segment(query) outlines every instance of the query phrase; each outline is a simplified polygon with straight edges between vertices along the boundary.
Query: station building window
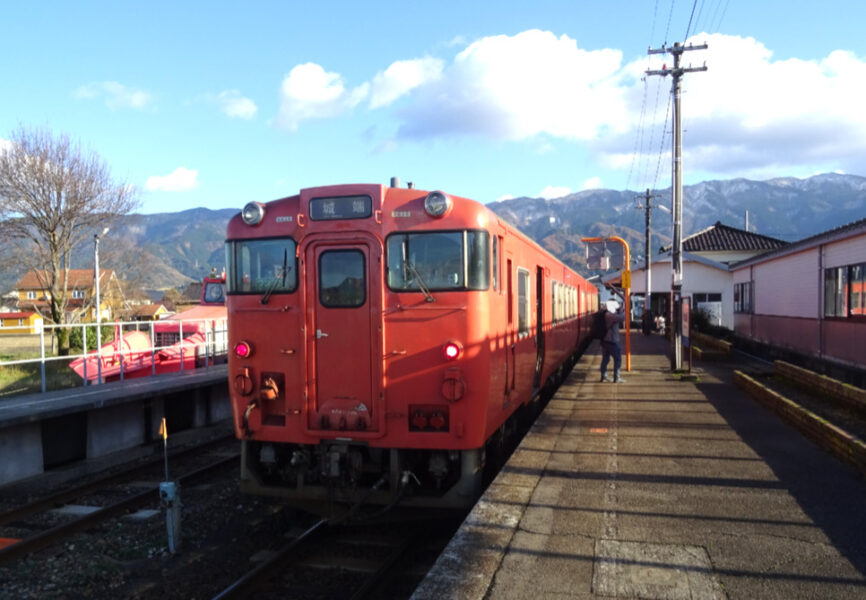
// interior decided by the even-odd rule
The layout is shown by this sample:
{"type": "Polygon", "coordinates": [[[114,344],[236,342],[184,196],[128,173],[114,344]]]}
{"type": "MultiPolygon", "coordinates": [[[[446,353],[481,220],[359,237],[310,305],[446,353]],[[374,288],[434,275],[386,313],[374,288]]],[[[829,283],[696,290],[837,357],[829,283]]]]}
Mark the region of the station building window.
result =
{"type": "Polygon", "coordinates": [[[824,316],[841,318],[866,316],[866,263],[828,268],[824,270],[824,316]]]}
{"type": "MultiPolygon", "coordinates": [[[[745,313],[749,314],[754,312],[753,307],[753,303],[754,281],[739,283],[734,285],[734,313],[745,313]]],[[[707,296],[715,296],[715,294],[707,294],[707,296]]],[[[722,296],[718,294],[720,302],[722,296]]],[[[699,302],[696,298],[695,303],[699,302]]],[[[699,296],[700,294],[694,295],[699,296]]]]}

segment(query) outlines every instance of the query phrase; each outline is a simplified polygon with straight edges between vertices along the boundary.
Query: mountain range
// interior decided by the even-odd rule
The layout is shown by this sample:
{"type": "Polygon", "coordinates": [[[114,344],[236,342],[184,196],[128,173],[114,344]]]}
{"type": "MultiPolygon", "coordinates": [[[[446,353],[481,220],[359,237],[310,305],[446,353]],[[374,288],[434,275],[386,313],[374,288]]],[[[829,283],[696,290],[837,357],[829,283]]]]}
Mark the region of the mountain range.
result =
{"type": "MultiPolygon", "coordinates": [[[[718,222],[744,230],[747,210],[750,231],[791,242],[866,217],[866,178],[854,175],[822,174],[803,179],[780,178],[763,181],[740,179],[710,181],[683,187],[683,236],[689,236],[718,222]]],[[[100,247],[100,265],[112,269],[141,289],[163,289],[182,286],[224,266],[223,244],[227,222],[238,210],[197,208],[180,212],[145,215],[135,214],[124,216],[116,222],[100,247]]],[[[628,242],[634,258],[642,258],[644,245],[645,211],[636,207],[645,201],[643,193],[633,191],[587,190],[554,199],[523,197],[488,203],[488,207],[576,269],[586,274],[582,237],[620,236],[628,242]]],[[[667,211],[652,210],[653,253],[671,241],[671,218],[667,211]]],[[[10,290],[24,272],[8,267],[0,276],[0,290],[10,290]]],[[[654,190],[651,205],[670,207],[672,193],[668,190],[654,190]]],[[[78,268],[93,266],[92,247],[79,250],[78,268]]]]}

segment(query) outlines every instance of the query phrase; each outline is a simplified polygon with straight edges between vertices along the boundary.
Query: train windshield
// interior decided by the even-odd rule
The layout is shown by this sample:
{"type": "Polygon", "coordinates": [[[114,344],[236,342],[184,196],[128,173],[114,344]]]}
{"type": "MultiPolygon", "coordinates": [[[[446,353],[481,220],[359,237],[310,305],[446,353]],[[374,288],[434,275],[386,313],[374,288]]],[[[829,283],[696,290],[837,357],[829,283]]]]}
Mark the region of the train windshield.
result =
{"type": "Polygon", "coordinates": [[[273,238],[267,239],[230,241],[226,243],[226,258],[227,272],[226,283],[227,293],[253,293],[266,294],[292,292],[297,288],[296,243],[290,238],[273,238]]]}
{"type": "Polygon", "coordinates": [[[489,288],[490,268],[489,234],[485,231],[468,231],[408,233],[390,235],[387,242],[388,287],[396,291],[450,290],[483,290],[489,288]]]}

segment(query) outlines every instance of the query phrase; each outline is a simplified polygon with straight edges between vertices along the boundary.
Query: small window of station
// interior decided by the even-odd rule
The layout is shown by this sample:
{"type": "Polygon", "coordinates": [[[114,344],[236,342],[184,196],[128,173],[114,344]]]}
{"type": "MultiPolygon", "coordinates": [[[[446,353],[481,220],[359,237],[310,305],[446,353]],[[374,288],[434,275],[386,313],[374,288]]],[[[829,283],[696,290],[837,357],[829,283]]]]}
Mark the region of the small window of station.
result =
{"type": "Polygon", "coordinates": [[[861,318],[866,317],[866,263],[848,265],[824,269],[824,316],[840,318],[861,318]]]}

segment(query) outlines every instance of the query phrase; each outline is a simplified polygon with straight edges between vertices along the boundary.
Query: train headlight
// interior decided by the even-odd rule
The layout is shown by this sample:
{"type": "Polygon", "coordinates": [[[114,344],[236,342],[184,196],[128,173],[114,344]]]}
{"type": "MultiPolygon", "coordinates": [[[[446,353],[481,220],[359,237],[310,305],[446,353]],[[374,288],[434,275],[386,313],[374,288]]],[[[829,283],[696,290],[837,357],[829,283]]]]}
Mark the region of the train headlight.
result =
{"type": "Polygon", "coordinates": [[[241,341],[236,344],[234,348],[235,353],[237,357],[242,359],[249,358],[252,354],[253,350],[251,344],[245,341],[241,341]]]}
{"type": "Polygon", "coordinates": [[[257,202],[249,202],[243,209],[241,214],[243,222],[248,225],[253,226],[259,224],[263,219],[265,211],[263,205],[257,202]]]}
{"type": "Polygon", "coordinates": [[[453,361],[460,357],[463,349],[461,343],[454,341],[449,341],[444,345],[442,350],[444,358],[449,361],[453,361]]]}
{"type": "Polygon", "coordinates": [[[439,191],[435,191],[428,194],[424,201],[424,206],[425,210],[429,216],[437,218],[445,216],[450,210],[452,206],[452,201],[450,197],[439,191]]]}

